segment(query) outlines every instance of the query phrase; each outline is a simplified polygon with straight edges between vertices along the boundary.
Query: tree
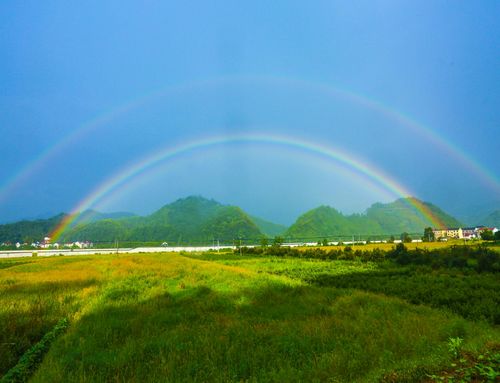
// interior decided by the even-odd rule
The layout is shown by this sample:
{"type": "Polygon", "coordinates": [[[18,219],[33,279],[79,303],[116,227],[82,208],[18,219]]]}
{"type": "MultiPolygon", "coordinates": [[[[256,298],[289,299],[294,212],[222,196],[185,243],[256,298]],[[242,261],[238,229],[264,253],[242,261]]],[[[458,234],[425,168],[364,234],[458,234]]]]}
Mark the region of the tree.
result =
{"type": "Polygon", "coordinates": [[[482,240],[489,241],[494,239],[494,236],[492,231],[488,229],[484,229],[486,230],[482,230],[480,235],[482,240]]]}
{"type": "Polygon", "coordinates": [[[388,243],[394,243],[395,239],[396,238],[392,235],[391,234],[389,241],[388,239],[388,243]]]}
{"type": "Polygon", "coordinates": [[[267,237],[262,237],[260,242],[261,246],[262,247],[264,248],[268,246],[268,241],[267,237]]]}
{"type": "Polygon", "coordinates": [[[23,239],[23,243],[25,243],[28,248],[32,247],[32,245],[35,241],[33,237],[27,236],[26,235],[23,239]]]}
{"type": "Polygon", "coordinates": [[[322,245],[324,246],[328,246],[329,244],[328,240],[325,238],[324,240],[323,238],[322,245]]]}
{"type": "Polygon", "coordinates": [[[281,246],[284,242],[284,238],[280,236],[275,236],[273,240],[273,246],[277,246],[277,247],[281,246]]]}
{"type": "Polygon", "coordinates": [[[394,248],[394,249],[389,252],[388,256],[393,259],[395,259],[398,263],[403,264],[405,264],[409,262],[409,258],[407,257],[408,253],[407,249],[403,243],[398,243],[394,248]]]}
{"type": "Polygon", "coordinates": [[[424,229],[424,234],[422,240],[425,242],[433,242],[435,239],[434,233],[432,228],[430,227],[428,227],[424,229]]]}
{"type": "Polygon", "coordinates": [[[494,240],[496,241],[500,241],[500,230],[498,231],[494,234],[494,240]]]}
{"type": "Polygon", "coordinates": [[[401,241],[405,243],[408,243],[412,241],[412,239],[408,233],[407,232],[403,232],[400,237],[401,241]]]}

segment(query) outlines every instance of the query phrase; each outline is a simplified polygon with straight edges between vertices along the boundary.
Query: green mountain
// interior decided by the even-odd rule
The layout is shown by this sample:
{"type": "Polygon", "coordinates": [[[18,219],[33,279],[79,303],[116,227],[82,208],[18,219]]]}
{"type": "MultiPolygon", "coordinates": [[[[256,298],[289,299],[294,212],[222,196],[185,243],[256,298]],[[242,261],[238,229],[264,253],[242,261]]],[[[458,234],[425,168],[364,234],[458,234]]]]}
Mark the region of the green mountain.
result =
{"type": "Polygon", "coordinates": [[[425,227],[432,227],[436,226],[418,209],[414,205],[422,205],[440,222],[446,227],[459,227],[464,225],[453,217],[442,210],[438,207],[430,203],[421,201],[412,197],[399,199],[391,203],[384,204],[380,203],[373,204],[366,212],[367,217],[377,222],[381,225],[383,233],[396,233],[409,232],[414,233],[423,231],[425,227]]]}
{"type": "MultiPolygon", "coordinates": [[[[149,216],[135,216],[129,213],[101,213],[93,211],[86,211],[61,235],[60,242],[86,241],[101,242],[125,241],[138,242],[163,242],[189,244],[210,243],[216,239],[228,244],[237,238],[257,240],[265,235],[269,237],[280,235],[290,238],[304,239],[331,238],[338,236],[369,236],[408,233],[423,233],[424,228],[433,225],[414,205],[423,203],[429,211],[448,227],[463,226],[457,220],[432,204],[412,199],[399,199],[389,204],[375,203],[362,214],[344,215],[332,207],[321,206],[304,214],[289,228],[250,216],[238,207],[223,205],[216,201],[197,196],[191,196],[176,201],[161,208],[149,216]]],[[[10,224],[0,225],[0,242],[24,242],[39,241],[50,234],[66,215],[61,214],[46,220],[24,221],[10,224]]],[[[494,226],[498,226],[498,210],[482,224],[494,226]]]]}
{"type": "Polygon", "coordinates": [[[285,232],[285,237],[308,239],[316,239],[321,237],[344,236],[366,234],[375,235],[384,232],[378,223],[363,215],[358,215],[345,216],[334,208],[327,206],[321,206],[307,212],[298,218],[296,222],[285,232]]]}
{"type": "Polygon", "coordinates": [[[287,230],[287,227],[283,225],[274,223],[255,216],[249,216],[263,234],[267,236],[272,238],[273,237],[281,235],[287,230]]]}
{"type": "Polygon", "coordinates": [[[447,227],[458,227],[462,224],[451,216],[432,204],[411,198],[403,198],[387,204],[378,203],[374,204],[363,214],[344,215],[332,207],[322,206],[305,213],[284,233],[286,237],[306,239],[329,238],[337,236],[364,236],[398,234],[403,232],[414,233],[423,233],[425,227],[434,226],[414,204],[422,204],[447,227]]]}
{"type": "Polygon", "coordinates": [[[215,240],[220,240],[227,243],[239,238],[246,239],[256,239],[261,237],[262,233],[252,219],[243,211],[239,207],[223,205],[215,201],[196,196],[191,196],[166,205],[147,217],[128,217],[120,219],[107,219],[92,223],[78,225],[66,231],[61,237],[61,241],[87,240],[96,242],[101,241],[112,241],[116,239],[121,241],[156,242],[166,242],[190,244],[205,242],[209,243],[215,240]]]}

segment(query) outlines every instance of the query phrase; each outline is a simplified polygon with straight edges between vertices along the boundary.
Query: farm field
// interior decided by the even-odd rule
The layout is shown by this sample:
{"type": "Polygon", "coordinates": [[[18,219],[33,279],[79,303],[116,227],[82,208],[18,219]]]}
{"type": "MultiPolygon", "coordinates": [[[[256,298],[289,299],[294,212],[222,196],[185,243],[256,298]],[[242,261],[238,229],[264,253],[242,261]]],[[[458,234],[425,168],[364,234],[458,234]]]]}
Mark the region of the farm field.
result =
{"type": "MultiPolygon", "coordinates": [[[[428,250],[443,249],[452,246],[464,246],[462,245],[471,246],[475,246],[484,242],[480,240],[469,241],[465,241],[458,239],[451,239],[445,242],[417,242],[405,243],[406,247],[411,250],[419,248],[420,249],[430,249],[428,250]]],[[[360,244],[348,245],[354,248],[357,248],[365,250],[370,250],[379,249],[387,251],[394,247],[394,243],[369,243],[367,244],[360,244]]],[[[331,246],[317,246],[324,250],[331,249],[331,246]]],[[[333,247],[344,249],[346,246],[341,245],[333,247]]],[[[307,247],[299,247],[300,250],[306,250],[311,247],[307,247]]],[[[498,249],[499,251],[498,247],[492,247],[498,249]]]]}
{"type": "Polygon", "coordinates": [[[468,355],[478,355],[486,350],[497,350],[500,343],[498,324],[498,274],[419,269],[370,262],[306,259],[225,253],[179,254],[154,254],[98,255],[0,260],[0,376],[6,374],[24,354],[64,319],[68,319],[69,327],[48,346],[43,360],[29,370],[32,382],[63,381],[201,381],[330,381],[334,382],[429,381],[429,376],[447,369],[454,360],[449,348],[450,339],[463,338],[462,351],[468,355]]]}
{"type": "Polygon", "coordinates": [[[389,262],[368,262],[335,260],[335,261],[316,259],[284,257],[241,256],[232,254],[206,254],[188,254],[184,255],[198,259],[204,259],[219,263],[271,274],[286,276],[316,286],[327,286],[345,289],[358,289],[401,298],[413,304],[422,304],[450,311],[472,320],[482,320],[496,325],[500,325],[500,295],[496,293],[500,287],[498,273],[476,273],[458,269],[447,269],[435,270],[429,267],[409,265],[402,267],[389,262]]]}

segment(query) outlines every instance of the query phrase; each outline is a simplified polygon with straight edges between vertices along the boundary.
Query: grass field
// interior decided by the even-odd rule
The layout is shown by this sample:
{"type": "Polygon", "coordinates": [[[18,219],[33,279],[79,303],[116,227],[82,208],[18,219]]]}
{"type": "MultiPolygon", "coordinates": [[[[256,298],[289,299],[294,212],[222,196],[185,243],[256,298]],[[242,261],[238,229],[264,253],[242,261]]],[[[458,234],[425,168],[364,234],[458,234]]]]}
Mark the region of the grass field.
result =
{"type": "Polygon", "coordinates": [[[500,281],[497,273],[486,273],[480,274],[451,269],[434,270],[428,267],[414,266],[399,267],[389,262],[380,263],[352,261],[326,261],[315,259],[302,259],[282,257],[266,257],[256,256],[252,257],[229,254],[195,254],[186,256],[198,259],[205,259],[227,265],[231,265],[276,275],[282,275],[314,285],[321,286],[330,286],[347,289],[358,289],[402,298],[411,303],[422,304],[451,311],[469,319],[486,321],[496,325],[500,325],[500,294],[497,293],[500,288],[500,281]]]}
{"type": "MultiPolygon", "coordinates": [[[[62,257],[0,260],[0,375],[5,374],[27,350],[38,342],[63,318],[69,318],[69,329],[53,341],[31,380],[35,382],[143,381],[274,381],[278,382],[321,381],[344,382],[411,381],[429,380],[427,374],[446,369],[454,359],[448,350],[449,338],[464,338],[463,352],[474,354],[500,344],[499,328],[478,318],[467,319],[442,306],[431,307],[409,303],[410,299],[399,293],[386,294],[354,286],[338,286],[334,283],[319,283],[318,277],[327,275],[335,281],[352,276],[370,276],[380,271],[378,264],[347,261],[326,261],[226,254],[139,254],[62,257]]],[[[498,285],[498,279],[489,282],[498,285]]]]}

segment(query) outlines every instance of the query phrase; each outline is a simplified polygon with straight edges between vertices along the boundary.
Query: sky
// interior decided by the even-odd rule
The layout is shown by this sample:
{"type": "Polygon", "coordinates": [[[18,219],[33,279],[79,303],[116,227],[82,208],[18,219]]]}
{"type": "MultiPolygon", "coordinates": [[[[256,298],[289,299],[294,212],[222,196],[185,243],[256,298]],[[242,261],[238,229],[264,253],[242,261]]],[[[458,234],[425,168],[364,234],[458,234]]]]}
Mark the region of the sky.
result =
{"type": "Polygon", "coordinates": [[[223,1],[4,1],[0,3],[0,222],[47,216],[80,208],[148,214],[179,198],[197,194],[241,207],[249,213],[288,225],[300,214],[321,204],[330,205],[345,213],[361,213],[374,202],[388,202],[406,194],[435,203],[447,211],[462,217],[500,208],[499,167],[500,96],[500,1],[259,1],[245,2],[223,1]],[[154,154],[186,147],[183,151],[148,165],[96,198],[96,191],[154,154]],[[325,155],[309,148],[321,148],[336,155],[325,155]],[[257,136],[269,138],[264,140],[234,139],[257,136]],[[198,144],[210,139],[220,142],[212,145],[198,144]]]}

